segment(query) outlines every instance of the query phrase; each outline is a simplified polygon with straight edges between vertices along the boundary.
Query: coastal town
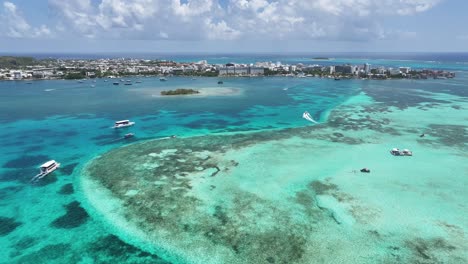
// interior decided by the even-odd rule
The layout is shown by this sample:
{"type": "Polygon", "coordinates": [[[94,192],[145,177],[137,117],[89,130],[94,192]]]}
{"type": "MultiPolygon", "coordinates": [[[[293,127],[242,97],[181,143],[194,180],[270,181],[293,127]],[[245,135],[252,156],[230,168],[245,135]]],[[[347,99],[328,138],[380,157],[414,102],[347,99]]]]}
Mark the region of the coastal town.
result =
{"type": "Polygon", "coordinates": [[[243,77],[266,76],[313,77],[340,79],[425,79],[431,78],[440,79],[455,78],[455,73],[443,70],[425,69],[413,69],[407,66],[393,67],[366,64],[358,65],[345,64],[332,66],[328,58],[312,59],[310,64],[299,63],[295,64],[283,64],[279,62],[259,62],[248,64],[229,63],[225,64],[210,64],[205,60],[185,63],[166,60],[156,60],[121,58],[103,59],[35,59],[31,57],[0,57],[0,80],[26,80],[61,79],[112,78],[117,78],[125,76],[189,76],[222,77],[236,76],[243,77]],[[321,65],[316,62],[327,61],[321,65]]]}

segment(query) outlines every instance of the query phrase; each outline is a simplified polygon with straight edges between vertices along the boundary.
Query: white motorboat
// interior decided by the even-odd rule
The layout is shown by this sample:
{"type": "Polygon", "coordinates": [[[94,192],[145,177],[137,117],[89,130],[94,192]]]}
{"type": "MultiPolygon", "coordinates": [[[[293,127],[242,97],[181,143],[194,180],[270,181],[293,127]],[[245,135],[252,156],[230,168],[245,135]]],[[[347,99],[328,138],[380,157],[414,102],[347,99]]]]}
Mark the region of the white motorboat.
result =
{"type": "Polygon", "coordinates": [[[132,122],[129,120],[122,120],[120,121],[116,121],[113,127],[112,128],[116,129],[121,128],[133,126],[135,123],[136,122],[132,122]]]}
{"type": "Polygon", "coordinates": [[[393,148],[390,152],[391,154],[395,156],[399,156],[402,155],[402,154],[398,148],[393,148]]]}
{"type": "Polygon", "coordinates": [[[40,173],[35,176],[31,181],[34,181],[42,178],[51,173],[60,167],[60,163],[59,163],[54,160],[51,160],[45,163],[40,166],[40,173]]]}
{"type": "Polygon", "coordinates": [[[390,152],[392,155],[397,156],[411,156],[413,155],[412,151],[411,151],[407,149],[400,150],[397,148],[393,148],[390,152]]]}
{"type": "Polygon", "coordinates": [[[407,149],[403,149],[401,152],[401,155],[408,156],[412,156],[413,155],[412,151],[411,151],[407,149]]]}
{"type": "Polygon", "coordinates": [[[307,120],[316,124],[317,124],[319,123],[315,121],[312,117],[308,111],[305,111],[302,116],[303,118],[307,120]]]}

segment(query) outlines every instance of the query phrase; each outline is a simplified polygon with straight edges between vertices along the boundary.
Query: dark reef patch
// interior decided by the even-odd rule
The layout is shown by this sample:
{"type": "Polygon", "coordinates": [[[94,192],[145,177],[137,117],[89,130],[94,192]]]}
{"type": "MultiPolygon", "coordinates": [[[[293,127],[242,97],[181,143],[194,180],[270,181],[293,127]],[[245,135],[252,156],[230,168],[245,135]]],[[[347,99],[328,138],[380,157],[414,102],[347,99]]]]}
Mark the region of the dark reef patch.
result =
{"type": "Polygon", "coordinates": [[[365,93],[371,97],[378,102],[384,103],[388,106],[392,106],[396,107],[400,109],[405,109],[409,107],[414,107],[424,103],[450,103],[447,101],[435,99],[427,95],[427,94],[411,88],[412,87],[394,87],[389,92],[387,87],[371,86],[365,86],[363,89],[365,93]]]}
{"type": "Polygon", "coordinates": [[[120,137],[119,134],[115,133],[113,134],[106,134],[100,135],[93,137],[92,136],[92,140],[100,141],[103,140],[111,140],[116,139],[120,137]]]}
{"type": "Polygon", "coordinates": [[[69,195],[74,193],[74,188],[72,183],[67,184],[63,185],[59,191],[58,192],[59,194],[64,195],[69,195]]]}
{"type": "MultiPolygon", "coordinates": [[[[140,120],[145,121],[150,121],[157,120],[160,118],[157,116],[148,116],[150,117],[145,117],[140,119],[140,120]]],[[[181,117],[185,116],[185,113],[183,116],[179,116],[181,117]]]]}
{"type": "Polygon", "coordinates": [[[33,176],[34,176],[38,173],[38,169],[34,168],[26,168],[22,169],[18,169],[8,170],[0,174],[0,181],[5,182],[17,181],[19,182],[26,183],[30,181],[33,176]]]}
{"type": "Polygon", "coordinates": [[[78,135],[78,132],[74,130],[67,130],[69,131],[61,132],[60,135],[62,137],[72,137],[78,135]]]}
{"type": "Polygon", "coordinates": [[[34,252],[24,256],[18,259],[17,263],[28,264],[47,263],[51,263],[51,261],[56,261],[60,260],[60,263],[77,263],[79,259],[72,258],[70,254],[71,246],[70,244],[58,243],[60,244],[53,244],[47,245],[38,250],[34,252]]]}
{"type": "MultiPolygon", "coordinates": [[[[431,124],[426,131],[430,136],[437,138],[438,143],[447,146],[453,147],[468,148],[468,126],[456,125],[449,125],[431,124]]],[[[422,139],[420,143],[425,143],[422,139]]],[[[430,143],[427,140],[426,143],[430,143]]]]}
{"type": "Polygon", "coordinates": [[[24,148],[24,152],[35,152],[43,150],[45,148],[41,145],[36,145],[34,146],[29,147],[25,149],[24,148]]]}
{"type": "Polygon", "coordinates": [[[20,239],[15,243],[12,246],[12,247],[14,249],[14,253],[13,251],[12,256],[17,256],[21,255],[23,251],[38,244],[40,240],[38,237],[26,236],[20,239]]]}
{"type": "Polygon", "coordinates": [[[405,241],[405,245],[411,252],[410,263],[443,263],[442,259],[446,259],[447,256],[450,256],[454,262],[448,262],[451,263],[465,263],[466,259],[462,260],[463,259],[452,252],[458,248],[450,244],[445,240],[441,238],[424,239],[420,238],[415,238],[417,239],[405,241]]]}
{"type": "Polygon", "coordinates": [[[51,159],[48,156],[44,155],[26,155],[7,161],[3,166],[3,168],[13,168],[18,169],[35,166],[38,166],[44,162],[45,162],[51,159]]]}
{"type": "Polygon", "coordinates": [[[292,123],[282,122],[276,122],[276,124],[281,125],[290,126],[291,124],[292,123]]]}
{"type": "Polygon", "coordinates": [[[12,232],[18,227],[22,225],[22,223],[20,222],[18,222],[13,218],[8,217],[0,216],[0,236],[5,236],[12,232]]]}
{"type": "Polygon", "coordinates": [[[89,216],[87,212],[81,207],[79,202],[75,201],[64,206],[66,210],[66,214],[62,216],[59,217],[52,222],[51,225],[52,226],[56,228],[60,228],[69,229],[78,227],[85,223],[88,220],[89,216]]]}
{"type": "Polygon", "coordinates": [[[92,257],[95,263],[108,263],[111,261],[115,263],[146,263],[165,264],[169,264],[170,262],[165,261],[156,255],[143,251],[138,248],[124,242],[114,235],[108,235],[97,240],[89,245],[89,250],[87,250],[92,257]]]}
{"type": "Polygon", "coordinates": [[[76,166],[80,164],[76,162],[77,163],[74,163],[68,164],[60,168],[61,173],[65,175],[71,175],[73,172],[76,166]]]}
{"type": "Polygon", "coordinates": [[[220,129],[225,127],[229,125],[229,122],[223,119],[201,119],[194,121],[184,124],[184,126],[195,129],[202,129],[202,128],[215,130],[213,129],[220,129]]]}
{"type": "Polygon", "coordinates": [[[324,183],[320,181],[312,181],[309,185],[309,186],[317,195],[328,194],[331,192],[337,191],[338,190],[338,186],[334,184],[330,183],[324,183]]]}
{"type": "Polygon", "coordinates": [[[25,187],[21,186],[17,185],[18,186],[11,186],[5,187],[1,189],[0,190],[0,198],[3,199],[9,195],[15,194],[16,193],[22,190],[25,187]]]}

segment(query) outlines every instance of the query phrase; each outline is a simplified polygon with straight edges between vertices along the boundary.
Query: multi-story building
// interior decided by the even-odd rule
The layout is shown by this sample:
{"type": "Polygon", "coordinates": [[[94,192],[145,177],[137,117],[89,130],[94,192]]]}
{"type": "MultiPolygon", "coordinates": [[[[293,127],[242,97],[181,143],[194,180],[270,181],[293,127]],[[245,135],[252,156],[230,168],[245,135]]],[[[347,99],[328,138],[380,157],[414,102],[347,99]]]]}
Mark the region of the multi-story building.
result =
{"type": "Polygon", "coordinates": [[[409,67],[400,67],[399,69],[401,73],[408,74],[411,70],[411,68],[409,67]]]}

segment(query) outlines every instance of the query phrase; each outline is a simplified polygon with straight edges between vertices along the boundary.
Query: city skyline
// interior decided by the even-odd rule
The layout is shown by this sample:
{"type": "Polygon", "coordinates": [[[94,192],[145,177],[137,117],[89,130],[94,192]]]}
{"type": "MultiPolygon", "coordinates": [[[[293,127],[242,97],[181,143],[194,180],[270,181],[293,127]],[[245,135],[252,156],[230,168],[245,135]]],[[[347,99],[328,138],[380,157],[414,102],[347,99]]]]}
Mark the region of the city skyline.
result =
{"type": "Polygon", "coordinates": [[[468,9],[468,2],[460,0],[451,1],[441,0],[374,1],[370,0],[321,0],[308,3],[304,1],[228,0],[119,0],[72,1],[44,0],[31,2],[24,0],[0,1],[0,18],[4,21],[0,25],[0,53],[103,52],[210,52],[217,53],[268,52],[386,52],[461,52],[468,51],[468,30],[463,27],[468,20],[462,11],[468,9]]]}

